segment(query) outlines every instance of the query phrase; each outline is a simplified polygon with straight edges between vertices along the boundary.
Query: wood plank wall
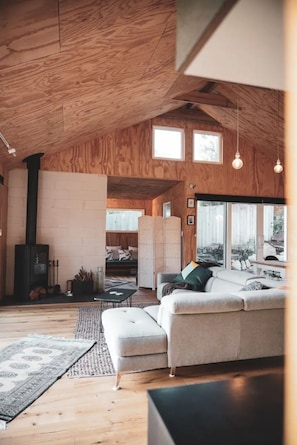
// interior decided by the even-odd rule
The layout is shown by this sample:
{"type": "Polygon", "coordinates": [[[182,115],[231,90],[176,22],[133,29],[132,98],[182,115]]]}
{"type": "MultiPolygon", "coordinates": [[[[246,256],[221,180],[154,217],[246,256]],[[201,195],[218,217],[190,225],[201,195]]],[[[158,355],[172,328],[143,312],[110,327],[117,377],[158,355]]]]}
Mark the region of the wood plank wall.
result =
{"type": "Polygon", "coordinates": [[[129,246],[136,247],[138,247],[138,233],[136,232],[106,232],[106,245],[111,246],[121,246],[123,250],[124,249],[128,249],[129,246]]]}
{"type": "Polygon", "coordinates": [[[176,179],[182,182],[168,192],[151,201],[143,201],[140,207],[140,203],[132,200],[108,200],[108,207],[129,208],[145,208],[146,214],[161,215],[163,202],[172,201],[172,215],[181,217],[183,237],[182,244],[182,256],[184,265],[195,257],[196,245],[195,226],[187,226],[186,215],[191,214],[195,215],[195,209],[187,209],[187,197],[193,197],[195,193],[204,193],[255,196],[285,197],[284,174],[276,175],[273,171],[273,161],[265,157],[263,153],[258,153],[244,138],[240,138],[240,151],[244,164],[243,168],[237,171],[233,169],[231,165],[236,149],[236,134],[218,125],[203,124],[192,121],[183,121],[158,118],[125,129],[104,135],[83,144],[52,155],[44,156],[41,160],[41,169],[55,171],[94,173],[125,177],[143,178],[176,179]],[[179,127],[185,129],[185,161],[152,160],[152,124],[179,127]],[[200,130],[221,131],[223,135],[223,165],[218,165],[192,162],[192,133],[194,129],[200,130]],[[197,184],[194,189],[189,188],[190,183],[197,184]]]}

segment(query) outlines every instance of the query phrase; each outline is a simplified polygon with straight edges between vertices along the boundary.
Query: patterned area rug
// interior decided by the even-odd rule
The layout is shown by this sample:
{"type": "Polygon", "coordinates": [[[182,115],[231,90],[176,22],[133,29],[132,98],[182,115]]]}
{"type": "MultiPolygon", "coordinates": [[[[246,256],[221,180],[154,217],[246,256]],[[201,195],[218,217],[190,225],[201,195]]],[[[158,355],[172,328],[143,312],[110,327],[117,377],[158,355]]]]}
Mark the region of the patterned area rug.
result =
{"type": "Polygon", "coordinates": [[[39,335],[30,335],[24,337],[3,349],[0,353],[0,429],[5,429],[8,423],[40,396],[58,379],[84,354],[94,345],[95,341],[91,341],[75,339],[70,339],[39,335]]]}
{"type": "MultiPolygon", "coordinates": [[[[82,307],[78,308],[78,320],[75,332],[75,338],[94,340],[96,341],[95,346],[69,369],[68,376],[71,378],[76,378],[96,376],[100,376],[115,375],[115,373],[109,351],[105,339],[104,334],[100,332],[100,307],[89,306],[91,307],[82,307]]],[[[153,303],[144,303],[142,304],[133,304],[133,307],[145,307],[153,303]]]]}

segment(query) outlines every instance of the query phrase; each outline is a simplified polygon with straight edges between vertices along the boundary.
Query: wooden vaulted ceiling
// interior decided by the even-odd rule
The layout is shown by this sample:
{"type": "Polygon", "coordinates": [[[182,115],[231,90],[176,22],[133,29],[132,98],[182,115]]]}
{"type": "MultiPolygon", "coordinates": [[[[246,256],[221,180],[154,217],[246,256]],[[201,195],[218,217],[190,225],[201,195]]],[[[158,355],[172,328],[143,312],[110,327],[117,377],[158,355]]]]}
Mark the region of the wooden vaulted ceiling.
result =
{"type": "MultiPolygon", "coordinates": [[[[9,168],[21,166],[22,160],[32,154],[42,152],[46,155],[60,151],[107,133],[162,115],[173,118],[192,119],[204,122],[217,122],[232,131],[236,131],[236,107],[239,103],[241,136],[249,139],[252,146],[275,159],[278,143],[283,157],[284,122],[283,103],[283,92],[274,90],[192,77],[178,73],[175,68],[176,34],[176,0],[11,0],[0,2],[0,131],[17,151],[17,157],[10,156],[0,140],[0,161],[9,168]]],[[[109,187],[116,189],[118,178],[113,185],[111,177],[109,187]]]]}

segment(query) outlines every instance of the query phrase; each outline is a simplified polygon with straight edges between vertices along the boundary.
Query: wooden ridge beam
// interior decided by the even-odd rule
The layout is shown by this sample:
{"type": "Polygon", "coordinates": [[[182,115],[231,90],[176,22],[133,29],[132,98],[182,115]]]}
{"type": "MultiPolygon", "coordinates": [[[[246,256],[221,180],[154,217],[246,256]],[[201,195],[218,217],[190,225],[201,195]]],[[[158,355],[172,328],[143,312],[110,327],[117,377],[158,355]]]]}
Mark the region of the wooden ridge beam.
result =
{"type": "Polygon", "coordinates": [[[192,109],[180,108],[168,112],[164,114],[159,116],[159,117],[171,119],[188,120],[189,120],[206,123],[221,125],[220,123],[207,114],[201,111],[196,109],[194,110],[192,109]]]}
{"type": "Polygon", "coordinates": [[[209,105],[222,107],[229,108],[236,108],[236,105],[223,96],[218,94],[192,91],[194,92],[186,93],[173,98],[186,103],[191,103],[199,105],[209,105]]]}

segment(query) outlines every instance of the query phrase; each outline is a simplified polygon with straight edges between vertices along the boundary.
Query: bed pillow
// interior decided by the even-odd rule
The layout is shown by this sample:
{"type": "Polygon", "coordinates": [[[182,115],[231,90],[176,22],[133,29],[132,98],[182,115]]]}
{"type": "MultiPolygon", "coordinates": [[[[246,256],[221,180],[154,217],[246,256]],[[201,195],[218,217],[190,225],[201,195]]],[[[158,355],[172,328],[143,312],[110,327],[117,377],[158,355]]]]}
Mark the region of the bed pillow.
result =
{"type": "Polygon", "coordinates": [[[106,252],[105,256],[106,260],[119,260],[119,250],[123,247],[120,245],[118,246],[106,246],[106,252]]]}
{"type": "Polygon", "coordinates": [[[131,257],[133,260],[137,260],[138,258],[138,247],[130,246],[128,246],[128,250],[130,251],[131,257]]]}
{"type": "Polygon", "coordinates": [[[131,254],[129,250],[125,249],[119,249],[118,251],[119,255],[119,259],[120,261],[124,261],[131,260],[131,254]]]}

